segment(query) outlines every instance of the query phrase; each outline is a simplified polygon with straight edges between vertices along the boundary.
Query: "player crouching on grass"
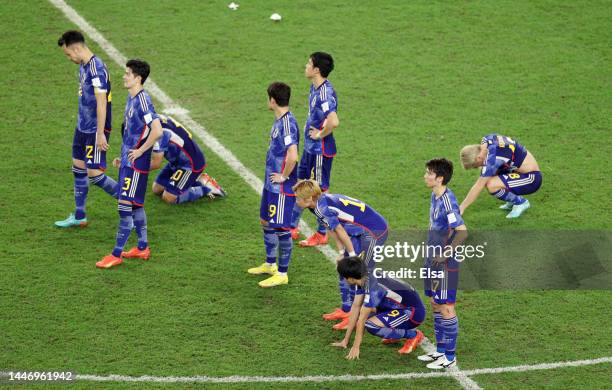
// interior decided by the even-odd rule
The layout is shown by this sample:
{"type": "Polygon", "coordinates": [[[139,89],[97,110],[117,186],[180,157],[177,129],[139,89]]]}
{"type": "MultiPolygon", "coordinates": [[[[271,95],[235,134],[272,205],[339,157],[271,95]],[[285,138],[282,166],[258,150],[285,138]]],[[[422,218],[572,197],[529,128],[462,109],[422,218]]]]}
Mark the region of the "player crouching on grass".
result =
{"type": "Polygon", "coordinates": [[[370,333],[381,338],[384,344],[388,344],[398,342],[402,339],[406,339],[404,346],[397,351],[401,354],[407,354],[411,352],[420,344],[424,337],[420,330],[415,330],[425,318],[426,309],[417,291],[408,284],[392,279],[380,279],[374,288],[368,291],[368,279],[374,276],[368,275],[368,267],[361,257],[347,257],[338,261],[337,270],[340,276],[346,279],[348,283],[355,291],[355,296],[350,313],[349,322],[344,339],[331,345],[347,349],[351,335],[355,330],[355,338],[353,344],[346,358],[350,360],[359,358],[364,328],[370,333]]]}
{"type": "Polygon", "coordinates": [[[204,196],[214,199],[216,197],[225,197],[226,193],[220,185],[206,173],[202,172],[206,166],[205,155],[193,138],[191,132],[174,118],[159,114],[163,131],[162,137],[154,144],[151,162],[151,170],[160,168],[164,158],[168,161],[155,180],[152,187],[153,193],[160,196],[166,203],[177,204],[194,201],[204,196]]]}
{"type": "Polygon", "coordinates": [[[482,138],[480,145],[467,145],[460,152],[461,163],[465,169],[478,168],[482,170],[480,176],[460,205],[461,215],[477,199],[481,191],[486,187],[490,194],[506,202],[500,209],[511,210],[505,218],[517,218],[530,207],[529,201],[521,196],[534,193],[540,188],[542,181],[542,176],[536,160],[532,154],[523,146],[509,137],[495,134],[490,134],[482,138]]]}
{"type": "MultiPolygon", "coordinates": [[[[352,256],[364,250],[364,260],[369,272],[373,272],[375,265],[373,258],[375,247],[384,245],[387,239],[388,231],[388,225],[385,219],[375,210],[363,201],[345,195],[324,193],[315,179],[299,181],[293,188],[297,197],[297,203],[300,208],[309,208],[316,216],[319,224],[325,227],[336,243],[339,253],[338,261],[346,256],[352,256]]],[[[353,302],[354,292],[343,277],[339,277],[339,285],[342,307],[323,315],[324,320],[342,320],[332,327],[336,330],[345,330],[349,323],[349,314],[353,302]]],[[[369,280],[368,288],[373,288],[377,280],[372,276],[369,280]]]]}

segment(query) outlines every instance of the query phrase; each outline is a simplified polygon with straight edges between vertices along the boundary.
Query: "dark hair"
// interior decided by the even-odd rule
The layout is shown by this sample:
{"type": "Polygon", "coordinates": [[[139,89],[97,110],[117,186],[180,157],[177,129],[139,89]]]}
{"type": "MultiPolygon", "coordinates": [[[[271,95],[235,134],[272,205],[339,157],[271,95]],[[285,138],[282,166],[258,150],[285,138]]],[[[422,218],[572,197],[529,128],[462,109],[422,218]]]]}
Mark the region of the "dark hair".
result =
{"type": "Polygon", "coordinates": [[[75,43],[85,43],[85,39],[82,33],[78,31],[74,30],[69,30],[64,33],[58,40],[58,46],[62,47],[63,45],[69,46],[75,43]]]}
{"type": "Polygon", "coordinates": [[[338,261],[337,266],[337,270],[340,276],[344,278],[348,278],[361,279],[367,275],[367,267],[363,260],[358,256],[354,256],[352,257],[346,257],[338,261]]]}
{"type": "Polygon", "coordinates": [[[269,98],[273,98],[279,106],[284,107],[288,107],[291,94],[291,90],[290,86],[284,83],[280,82],[273,82],[268,86],[267,93],[269,98]]]}
{"type": "Polygon", "coordinates": [[[314,67],[318,68],[322,77],[327,78],[329,74],[333,71],[334,67],[334,62],[332,57],[330,54],[323,52],[315,52],[310,55],[310,60],[311,58],[314,67]]]}
{"type": "Polygon", "coordinates": [[[130,68],[133,74],[141,77],[141,84],[144,84],[150,73],[150,68],[149,64],[145,61],[138,59],[131,59],[126,63],[126,67],[130,68]]]}
{"type": "Polygon", "coordinates": [[[451,180],[453,173],[453,165],[451,161],[445,158],[435,158],[430,160],[426,163],[426,167],[438,177],[443,177],[442,185],[446,185],[451,180]]]}

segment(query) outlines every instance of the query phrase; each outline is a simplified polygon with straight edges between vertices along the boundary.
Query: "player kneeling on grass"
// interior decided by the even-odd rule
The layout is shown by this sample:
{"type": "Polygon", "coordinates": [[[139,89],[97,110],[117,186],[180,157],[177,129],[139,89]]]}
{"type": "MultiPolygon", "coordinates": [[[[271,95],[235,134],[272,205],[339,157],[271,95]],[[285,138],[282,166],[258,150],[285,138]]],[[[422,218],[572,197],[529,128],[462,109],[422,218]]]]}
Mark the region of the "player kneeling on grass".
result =
{"type": "Polygon", "coordinates": [[[365,328],[369,333],[382,338],[383,343],[387,344],[397,342],[401,339],[406,339],[404,346],[397,351],[401,354],[407,354],[413,351],[424,338],[423,333],[419,330],[415,330],[425,318],[425,307],[417,291],[408,284],[392,279],[380,279],[373,289],[367,292],[368,279],[372,277],[368,272],[368,267],[361,257],[347,257],[338,261],[337,270],[340,276],[345,279],[351,287],[355,289],[355,298],[351,308],[348,326],[343,341],[331,344],[337,347],[347,348],[351,335],[355,330],[355,338],[347,359],[358,359],[360,354],[360,346],[365,328]]]}
{"type": "MultiPolygon", "coordinates": [[[[361,200],[344,195],[323,193],[316,180],[300,180],[294,188],[297,198],[297,203],[300,208],[310,208],[316,216],[320,225],[324,226],[336,242],[339,253],[339,259],[344,258],[346,254],[353,256],[359,252],[364,251],[364,260],[371,274],[376,265],[373,259],[375,246],[383,246],[387,239],[388,231],[388,226],[386,221],[378,212],[361,200]]],[[[354,290],[350,289],[345,279],[340,276],[339,285],[342,307],[322,316],[327,320],[343,320],[332,328],[341,331],[347,328],[349,321],[349,314],[354,295],[354,290]]],[[[368,288],[374,287],[377,279],[371,276],[368,288]]]]}
{"type": "Polygon", "coordinates": [[[534,193],[540,188],[542,181],[542,176],[536,160],[532,154],[523,146],[511,138],[496,134],[491,134],[482,138],[480,145],[467,145],[460,152],[461,163],[465,169],[477,168],[481,169],[480,177],[472,187],[460,206],[461,214],[477,199],[481,191],[486,187],[490,194],[506,202],[500,209],[512,211],[505,218],[517,218],[530,207],[529,201],[521,196],[534,193]]]}
{"type": "Polygon", "coordinates": [[[154,147],[151,164],[151,170],[160,168],[164,157],[168,162],[157,176],[152,187],[153,193],[161,196],[164,201],[171,204],[176,204],[194,201],[204,196],[214,199],[216,197],[225,197],[226,193],[218,183],[203,171],[206,166],[204,153],[194,140],[190,131],[172,117],[163,115],[159,115],[162,124],[163,134],[154,147]]]}
{"type": "Polygon", "coordinates": [[[259,282],[260,287],[272,287],[289,283],[287,274],[292,250],[292,242],[290,229],[291,217],[295,202],[295,196],[292,186],[297,182],[297,150],[299,142],[299,132],[296,119],[289,110],[289,103],[291,91],[289,85],[279,82],[274,82],[267,88],[268,100],[268,109],[274,112],[275,120],[269,134],[269,146],[266,158],[265,178],[260,207],[260,221],[262,226],[266,253],[266,262],[257,267],[250,268],[247,272],[254,275],[269,274],[273,276],[259,282]],[[277,266],[277,252],[280,252],[277,266]]]}

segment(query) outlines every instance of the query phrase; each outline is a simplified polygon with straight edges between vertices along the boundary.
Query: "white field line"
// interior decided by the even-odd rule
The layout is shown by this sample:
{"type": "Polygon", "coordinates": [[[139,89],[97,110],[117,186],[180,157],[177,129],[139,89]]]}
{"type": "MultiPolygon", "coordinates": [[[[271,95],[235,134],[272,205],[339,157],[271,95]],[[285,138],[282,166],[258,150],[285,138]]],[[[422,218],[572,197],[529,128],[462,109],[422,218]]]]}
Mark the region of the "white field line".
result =
{"type": "MultiPolygon", "coordinates": [[[[99,382],[141,382],[164,383],[191,383],[195,382],[204,383],[264,383],[313,382],[332,382],[378,380],[404,380],[447,377],[456,377],[451,371],[436,372],[393,374],[353,375],[329,375],[307,376],[280,376],[276,377],[256,376],[238,376],[216,377],[201,376],[181,377],[134,376],[112,375],[105,376],[91,375],[76,375],[76,380],[99,382]]],[[[612,357],[604,357],[595,359],[547,363],[540,364],[477,369],[463,371],[467,376],[495,374],[513,372],[523,372],[554,369],[612,363],[612,357]]],[[[0,372],[0,379],[10,377],[10,372],[0,372]]]]}
{"type": "MultiPolygon", "coordinates": [[[[471,390],[482,390],[482,388],[472,379],[467,376],[464,371],[460,370],[457,366],[451,368],[446,372],[450,373],[448,374],[458,381],[463,388],[471,390]]],[[[424,338],[420,345],[423,350],[427,353],[432,353],[436,351],[435,347],[428,338],[424,338]]]]}

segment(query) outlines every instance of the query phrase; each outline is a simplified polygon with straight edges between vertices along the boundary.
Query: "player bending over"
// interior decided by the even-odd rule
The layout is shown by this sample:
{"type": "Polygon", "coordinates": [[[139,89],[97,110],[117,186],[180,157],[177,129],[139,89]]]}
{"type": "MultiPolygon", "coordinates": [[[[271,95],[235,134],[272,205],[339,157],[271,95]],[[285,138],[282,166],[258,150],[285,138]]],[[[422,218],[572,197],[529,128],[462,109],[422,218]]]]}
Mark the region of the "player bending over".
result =
{"type": "Polygon", "coordinates": [[[392,279],[381,279],[371,291],[365,292],[369,277],[367,266],[360,257],[347,257],[338,261],[337,268],[339,275],[346,280],[351,287],[356,289],[355,295],[350,314],[348,326],[343,340],[332,344],[337,347],[347,348],[353,331],[355,331],[355,339],[346,359],[359,359],[364,327],[369,333],[382,338],[384,344],[398,342],[402,339],[406,339],[404,346],[397,351],[401,354],[407,354],[413,351],[423,339],[423,333],[419,330],[415,330],[425,318],[425,307],[419,296],[418,292],[408,284],[392,279]]]}
{"type": "Polygon", "coordinates": [[[465,169],[477,168],[481,169],[481,174],[460,206],[461,214],[477,199],[481,191],[486,187],[489,193],[497,198],[506,202],[500,209],[511,210],[505,218],[517,218],[530,207],[529,201],[522,196],[534,193],[540,188],[542,181],[542,176],[537,162],[533,155],[523,146],[511,138],[496,134],[490,134],[482,138],[481,145],[467,145],[460,152],[461,163],[465,169]]]}
{"type": "Polygon", "coordinates": [[[219,197],[225,197],[226,193],[218,183],[203,171],[206,166],[204,153],[194,140],[190,131],[172,117],[159,114],[162,126],[163,135],[154,146],[151,164],[151,170],[160,168],[164,157],[168,162],[157,176],[152,187],[153,193],[161,196],[164,201],[171,204],[177,204],[194,201],[204,196],[212,198],[219,197]]]}
{"type": "MultiPolygon", "coordinates": [[[[326,227],[332,237],[336,242],[339,253],[339,259],[346,256],[353,256],[358,252],[365,251],[364,258],[370,274],[375,267],[373,259],[375,246],[385,245],[388,233],[388,226],[386,220],[375,210],[363,201],[343,195],[323,193],[316,180],[301,180],[294,188],[297,198],[298,207],[311,209],[317,217],[319,223],[326,227]]],[[[323,315],[325,320],[343,320],[332,328],[336,330],[345,330],[349,322],[349,314],[353,302],[354,292],[343,277],[339,277],[339,285],[342,307],[337,309],[330,313],[323,315]]],[[[369,283],[366,289],[372,287],[376,284],[376,280],[373,276],[368,279],[369,283]]]]}

